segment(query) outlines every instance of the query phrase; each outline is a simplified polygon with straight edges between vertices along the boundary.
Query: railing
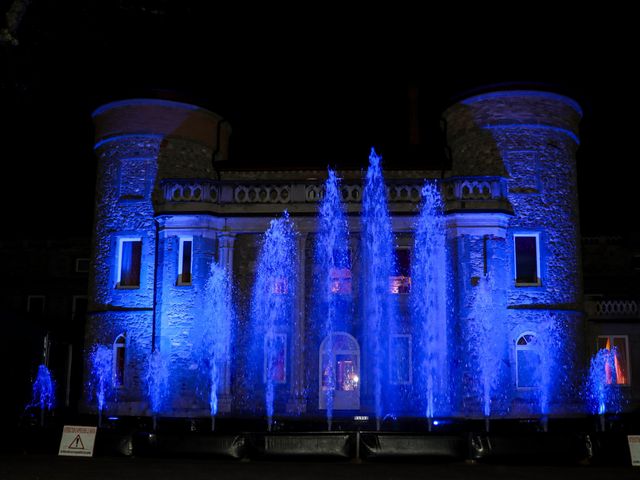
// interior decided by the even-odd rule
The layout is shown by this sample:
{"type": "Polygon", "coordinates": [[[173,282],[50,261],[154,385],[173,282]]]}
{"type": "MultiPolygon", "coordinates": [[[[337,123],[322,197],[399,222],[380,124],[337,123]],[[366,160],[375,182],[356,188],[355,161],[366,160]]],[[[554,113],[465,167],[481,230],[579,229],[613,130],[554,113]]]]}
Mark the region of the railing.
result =
{"type": "Polygon", "coordinates": [[[445,181],[445,200],[459,200],[464,201],[477,200],[506,199],[506,180],[500,177],[453,177],[445,181]]]}
{"type": "Polygon", "coordinates": [[[238,203],[271,203],[278,204],[290,203],[291,197],[291,185],[237,185],[234,190],[234,200],[238,203]]]}
{"type": "MultiPolygon", "coordinates": [[[[420,201],[421,197],[420,185],[402,184],[391,184],[386,186],[387,194],[387,199],[391,202],[411,202],[416,203],[420,201]]],[[[363,189],[362,185],[356,184],[343,184],[341,187],[341,194],[343,202],[356,203],[362,201],[362,193],[363,189]]],[[[305,196],[306,202],[316,202],[321,200],[324,196],[324,185],[305,185],[305,196]]]]}
{"type": "MultiPolygon", "coordinates": [[[[307,204],[319,202],[324,197],[324,185],[320,183],[252,183],[218,182],[208,179],[164,179],[161,184],[164,192],[164,202],[177,204],[188,202],[236,204],[307,204]]],[[[475,210],[511,212],[512,208],[507,198],[506,179],[499,177],[452,177],[442,181],[442,190],[445,203],[445,211],[471,211],[475,210]]],[[[421,199],[422,180],[416,180],[412,183],[405,181],[401,183],[388,182],[386,188],[388,201],[393,204],[418,204],[421,199]]],[[[343,203],[358,203],[362,201],[363,185],[358,183],[347,183],[340,185],[343,203]]]]}
{"type": "Polygon", "coordinates": [[[217,202],[219,194],[218,185],[213,181],[205,179],[188,179],[184,180],[178,179],[164,180],[162,184],[164,191],[164,197],[165,201],[174,202],[206,202],[213,203],[217,202]]]}
{"type": "Polygon", "coordinates": [[[507,196],[507,186],[506,179],[499,177],[452,177],[444,180],[444,187],[445,207],[446,211],[459,210],[496,210],[512,212],[512,208],[507,196]]]}
{"type": "Polygon", "coordinates": [[[598,319],[629,319],[640,318],[640,309],[637,300],[588,300],[585,304],[585,308],[589,318],[598,319]]]}

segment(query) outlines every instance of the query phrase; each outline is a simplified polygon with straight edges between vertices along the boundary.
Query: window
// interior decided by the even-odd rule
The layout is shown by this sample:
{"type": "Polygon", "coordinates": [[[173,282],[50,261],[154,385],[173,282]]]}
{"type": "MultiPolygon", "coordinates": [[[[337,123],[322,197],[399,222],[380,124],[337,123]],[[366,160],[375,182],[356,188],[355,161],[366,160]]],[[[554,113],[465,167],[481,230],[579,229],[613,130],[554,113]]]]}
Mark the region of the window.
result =
{"type": "MultiPolygon", "coordinates": [[[[353,391],[358,389],[359,381],[359,377],[357,373],[357,359],[355,355],[351,354],[337,354],[335,358],[336,377],[335,382],[335,390],[340,391],[353,391]]],[[[326,385],[323,381],[323,387],[326,385]]]]}
{"type": "Polygon", "coordinates": [[[630,379],[630,370],[628,348],[628,336],[598,336],[597,343],[598,350],[603,349],[611,350],[614,349],[615,353],[613,370],[611,370],[611,366],[607,365],[606,379],[608,384],[613,384],[629,386],[631,384],[630,379]]]}
{"type": "Polygon", "coordinates": [[[334,251],[334,267],[330,268],[329,274],[330,278],[330,292],[336,294],[352,294],[351,252],[348,248],[348,250],[334,251]]]}
{"type": "Polygon", "coordinates": [[[124,386],[125,372],[125,335],[119,335],[116,339],[113,346],[113,378],[114,386],[119,387],[124,386]]]}
{"type": "Polygon", "coordinates": [[[271,293],[279,295],[284,295],[289,293],[288,282],[287,278],[283,277],[277,277],[272,280],[272,284],[271,293]]]}
{"type": "Polygon", "coordinates": [[[407,334],[392,334],[389,347],[390,377],[392,384],[407,385],[412,383],[412,372],[411,335],[407,334]]]}
{"type": "Polygon", "coordinates": [[[138,288],[140,285],[141,253],[142,242],[140,237],[135,238],[120,238],[118,241],[118,265],[116,286],[119,288],[138,288]]]}
{"type": "Polygon", "coordinates": [[[275,383],[286,383],[286,338],[286,334],[273,334],[265,337],[264,344],[264,382],[269,378],[275,383]]]}
{"type": "Polygon", "coordinates": [[[410,293],[411,285],[410,266],[411,268],[410,258],[411,250],[407,248],[400,247],[395,249],[394,253],[395,255],[394,270],[393,274],[390,278],[390,292],[393,294],[406,294],[410,293]]]}
{"type": "Polygon", "coordinates": [[[78,273],[87,273],[89,269],[89,259],[87,258],[76,258],[75,263],[75,272],[78,273]]]}
{"type": "Polygon", "coordinates": [[[72,320],[84,320],[87,310],[87,304],[88,300],[86,295],[74,295],[72,298],[72,320]]]}
{"type": "Polygon", "coordinates": [[[27,312],[36,315],[43,315],[45,308],[45,295],[29,295],[27,298],[27,312]]]}
{"type": "Polygon", "coordinates": [[[192,263],[193,237],[180,237],[179,242],[178,271],[178,278],[177,285],[191,285],[192,277],[192,263]]]}
{"type": "Polygon", "coordinates": [[[515,281],[517,286],[537,286],[541,285],[540,276],[539,234],[514,234],[514,241],[515,271],[515,281]]]}
{"type": "Polygon", "coordinates": [[[521,335],[516,342],[516,386],[520,389],[528,389],[538,387],[538,366],[540,363],[540,357],[537,350],[535,333],[528,332],[521,335]]]}
{"type": "Polygon", "coordinates": [[[360,408],[360,352],[357,340],[347,332],[335,332],[323,340],[320,346],[319,353],[319,409],[326,409],[331,405],[334,410],[356,410],[360,408]]]}

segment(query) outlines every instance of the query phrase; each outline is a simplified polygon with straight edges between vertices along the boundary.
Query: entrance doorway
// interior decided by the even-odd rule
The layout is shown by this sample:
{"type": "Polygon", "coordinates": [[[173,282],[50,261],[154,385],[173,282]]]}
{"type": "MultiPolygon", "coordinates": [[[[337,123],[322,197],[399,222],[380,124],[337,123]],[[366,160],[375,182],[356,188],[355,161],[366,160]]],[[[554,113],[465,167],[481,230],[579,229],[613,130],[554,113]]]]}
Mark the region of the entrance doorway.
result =
{"type": "Polygon", "coordinates": [[[333,392],[333,410],[356,410],[360,408],[360,351],[357,339],[345,332],[336,332],[322,340],[319,352],[319,409],[327,409],[327,399],[333,392]]]}

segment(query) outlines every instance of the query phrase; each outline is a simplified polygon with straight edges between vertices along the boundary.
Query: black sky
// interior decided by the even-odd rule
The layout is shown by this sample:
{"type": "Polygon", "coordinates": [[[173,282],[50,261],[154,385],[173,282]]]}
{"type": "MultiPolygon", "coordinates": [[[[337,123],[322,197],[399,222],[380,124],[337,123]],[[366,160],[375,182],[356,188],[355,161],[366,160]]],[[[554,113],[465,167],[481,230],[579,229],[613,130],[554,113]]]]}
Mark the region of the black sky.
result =
{"type": "MultiPolygon", "coordinates": [[[[381,149],[388,169],[400,164],[407,139],[408,85],[420,87],[420,115],[426,163],[438,155],[438,115],[456,96],[489,85],[518,83],[569,94],[581,103],[585,114],[581,130],[582,143],[578,156],[582,230],[587,234],[635,231],[635,128],[639,105],[632,30],[626,30],[624,13],[614,19],[599,14],[590,19],[543,9],[526,14],[502,11],[511,19],[494,18],[491,22],[475,12],[461,11],[421,18],[417,11],[375,12],[365,17],[326,7],[325,11],[269,10],[229,14],[206,2],[154,0],[64,2],[33,0],[21,21],[17,46],[2,45],[0,88],[4,124],[1,151],[5,186],[4,204],[9,234],[54,236],[91,235],[95,166],[92,150],[91,110],[107,100],[157,94],[198,103],[228,118],[233,128],[233,160],[308,165],[346,164],[365,165],[371,144],[381,149]]],[[[5,13],[12,2],[2,0],[0,6],[5,13]]]]}

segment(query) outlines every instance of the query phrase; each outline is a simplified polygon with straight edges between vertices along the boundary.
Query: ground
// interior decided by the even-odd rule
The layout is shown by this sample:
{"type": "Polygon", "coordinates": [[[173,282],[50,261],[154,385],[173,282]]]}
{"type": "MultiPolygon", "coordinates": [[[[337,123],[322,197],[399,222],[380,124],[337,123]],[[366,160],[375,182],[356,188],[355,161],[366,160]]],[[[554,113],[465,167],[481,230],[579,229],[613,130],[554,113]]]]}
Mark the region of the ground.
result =
{"type": "Polygon", "coordinates": [[[156,459],[125,457],[67,458],[50,455],[24,455],[0,456],[0,480],[42,479],[53,480],[100,480],[104,479],[133,480],[157,480],[181,478],[192,480],[222,480],[303,478],[307,480],[319,479],[343,480],[359,480],[425,478],[432,480],[477,478],[482,479],[566,479],[578,477],[582,480],[599,479],[638,479],[639,472],[637,468],[627,467],[560,466],[519,465],[513,466],[453,463],[431,465],[415,463],[359,463],[307,462],[269,462],[255,461],[241,462],[183,459],[156,459]]]}

